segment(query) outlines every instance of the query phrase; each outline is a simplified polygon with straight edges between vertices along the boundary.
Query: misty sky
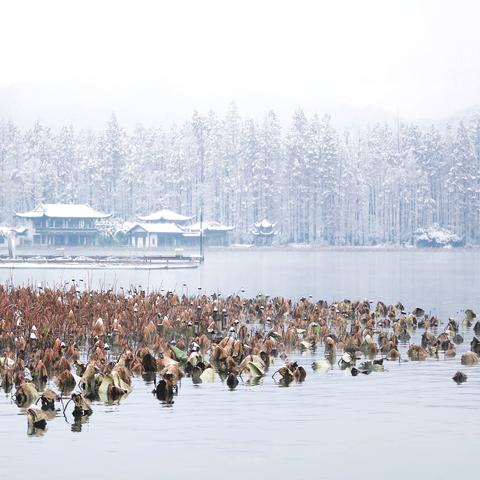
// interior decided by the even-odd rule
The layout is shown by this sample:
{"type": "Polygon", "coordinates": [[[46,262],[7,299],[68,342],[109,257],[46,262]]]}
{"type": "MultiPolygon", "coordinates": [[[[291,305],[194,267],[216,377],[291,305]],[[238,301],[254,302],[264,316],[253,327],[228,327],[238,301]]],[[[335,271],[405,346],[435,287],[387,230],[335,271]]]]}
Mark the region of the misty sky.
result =
{"type": "Polygon", "coordinates": [[[300,105],[310,111],[350,114],[355,111],[394,114],[413,120],[442,118],[480,104],[480,37],[478,25],[480,2],[475,0],[283,1],[279,0],[233,1],[145,1],[97,0],[93,1],[11,0],[0,3],[0,116],[76,121],[95,124],[95,118],[115,110],[119,115],[148,123],[189,116],[193,110],[223,109],[234,100],[243,114],[258,116],[270,108],[288,114],[300,105]]]}

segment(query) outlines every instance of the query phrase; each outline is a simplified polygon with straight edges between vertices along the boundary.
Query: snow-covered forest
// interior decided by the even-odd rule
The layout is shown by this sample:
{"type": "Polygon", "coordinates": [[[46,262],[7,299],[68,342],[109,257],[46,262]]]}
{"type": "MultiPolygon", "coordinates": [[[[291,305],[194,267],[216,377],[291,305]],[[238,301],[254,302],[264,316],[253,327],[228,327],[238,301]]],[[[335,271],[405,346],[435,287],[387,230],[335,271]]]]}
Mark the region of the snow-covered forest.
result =
{"type": "Polygon", "coordinates": [[[0,120],[0,220],[5,224],[15,223],[14,212],[32,209],[39,203],[72,202],[87,203],[100,210],[113,213],[118,221],[135,220],[136,214],[146,214],[164,207],[195,216],[203,209],[203,218],[235,226],[234,240],[240,242],[250,241],[253,223],[265,217],[276,224],[276,242],[339,245],[403,244],[412,242],[416,231],[434,225],[451,230],[469,244],[480,244],[480,117],[457,122],[453,126],[424,128],[411,124],[365,126],[361,131],[339,131],[334,128],[329,117],[308,117],[300,110],[296,111],[288,126],[284,129],[274,112],[267,113],[261,122],[241,117],[233,104],[223,119],[212,112],[206,115],[195,113],[185,124],[153,129],[139,125],[132,131],[125,131],[113,115],[102,131],[76,131],[69,125],[57,130],[38,123],[27,129],[19,129],[13,121],[0,120]]]}

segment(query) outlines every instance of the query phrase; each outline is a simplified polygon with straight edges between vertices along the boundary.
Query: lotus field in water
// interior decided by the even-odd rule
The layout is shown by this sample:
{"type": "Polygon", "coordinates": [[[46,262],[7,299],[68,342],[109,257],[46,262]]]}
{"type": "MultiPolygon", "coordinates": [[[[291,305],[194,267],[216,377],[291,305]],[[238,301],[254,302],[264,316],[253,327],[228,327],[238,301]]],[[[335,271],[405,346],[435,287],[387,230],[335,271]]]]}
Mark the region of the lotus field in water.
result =
{"type": "MultiPolygon", "coordinates": [[[[181,382],[190,381],[195,385],[224,382],[226,391],[258,383],[266,379],[285,387],[294,382],[308,382],[309,375],[341,370],[353,377],[360,375],[389,375],[387,363],[456,357],[456,347],[467,342],[469,349],[459,356],[458,367],[478,365],[480,352],[480,323],[471,309],[464,310],[464,318],[443,320],[427,315],[419,306],[408,314],[401,302],[395,305],[347,300],[331,304],[306,298],[295,301],[281,297],[271,298],[261,294],[249,300],[237,295],[224,298],[217,295],[180,296],[174,292],[147,294],[143,291],[133,289],[127,292],[57,289],[0,287],[0,382],[3,389],[26,415],[29,435],[44,434],[49,422],[60,416],[77,431],[94,411],[95,402],[118,404],[132,392],[132,377],[141,375],[153,382],[152,401],[172,405],[181,393],[181,382]],[[301,352],[314,352],[321,355],[311,365],[301,365],[301,352]],[[463,338],[459,331],[460,321],[469,329],[473,338],[463,338]],[[421,341],[413,344],[413,335],[421,341]]],[[[468,380],[465,372],[452,370],[452,379],[459,384],[468,380]]]]}

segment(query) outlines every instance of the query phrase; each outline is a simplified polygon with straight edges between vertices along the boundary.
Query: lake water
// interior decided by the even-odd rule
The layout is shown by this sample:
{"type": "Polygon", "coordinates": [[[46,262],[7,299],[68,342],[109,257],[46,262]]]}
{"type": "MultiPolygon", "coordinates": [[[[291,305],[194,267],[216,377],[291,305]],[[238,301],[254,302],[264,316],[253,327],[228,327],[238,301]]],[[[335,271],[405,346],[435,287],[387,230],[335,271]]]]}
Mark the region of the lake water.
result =
{"type": "Polygon", "coordinates": [[[32,284],[44,284],[60,286],[74,279],[78,285],[98,289],[116,288],[142,285],[147,290],[171,289],[180,293],[197,294],[202,287],[201,292],[229,294],[240,293],[243,288],[246,296],[253,296],[260,292],[273,296],[280,295],[295,298],[312,295],[314,299],[334,300],[343,298],[381,300],[388,304],[400,301],[412,308],[420,304],[428,311],[444,317],[453,316],[460,310],[464,310],[466,305],[474,309],[480,305],[480,249],[434,250],[402,249],[398,250],[361,249],[304,251],[258,250],[239,250],[207,251],[205,264],[196,269],[168,270],[55,270],[51,269],[25,270],[0,269],[0,282],[19,285],[32,284]]]}
{"type": "MultiPolygon", "coordinates": [[[[354,377],[336,367],[327,374],[312,372],[312,360],[323,356],[323,348],[315,354],[295,355],[308,372],[305,383],[279,387],[268,374],[258,385],[241,384],[232,393],[221,381],[195,386],[185,378],[173,406],[162,405],[150,394],[153,386],[140,378],[134,380],[132,393],[117,406],[93,404],[94,412],[79,432],[60,417],[50,421],[44,437],[27,437],[27,418],[2,391],[0,395],[0,478],[19,478],[26,475],[52,479],[100,477],[127,479],[142,476],[209,479],[258,477],[263,479],[358,478],[377,476],[391,479],[420,478],[436,479],[473,478],[478,471],[477,455],[480,438],[480,367],[460,366],[460,353],[466,350],[474,332],[464,329],[465,342],[458,347],[455,359],[429,359],[424,362],[387,362],[385,372],[354,377]],[[458,386],[450,379],[458,369],[469,375],[466,383],[458,386]]],[[[14,284],[45,283],[58,285],[73,280],[93,288],[116,288],[140,285],[147,289],[173,289],[190,294],[198,292],[230,294],[244,290],[248,297],[260,293],[298,297],[312,295],[314,299],[366,298],[387,303],[402,301],[408,309],[420,306],[446,320],[450,315],[460,320],[466,307],[480,312],[480,250],[423,251],[415,250],[376,250],[266,251],[208,251],[205,264],[197,270],[155,271],[0,271],[0,281],[14,284]]]]}

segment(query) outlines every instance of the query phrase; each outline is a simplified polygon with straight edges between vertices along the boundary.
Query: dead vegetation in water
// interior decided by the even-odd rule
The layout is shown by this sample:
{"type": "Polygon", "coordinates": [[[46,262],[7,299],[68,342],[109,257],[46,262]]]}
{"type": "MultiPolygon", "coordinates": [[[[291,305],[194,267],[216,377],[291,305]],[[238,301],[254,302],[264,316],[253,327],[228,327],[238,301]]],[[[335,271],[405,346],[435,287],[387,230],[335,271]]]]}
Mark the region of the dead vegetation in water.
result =
{"type": "MultiPolygon", "coordinates": [[[[459,323],[450,318],[443,331],[438,319],[417,306],[410,314],[400,302],[391,306],[379,301],[375,306],[367,301],[315,302],[303,297],[296,302],[282,297],[271,298],[261,294],[251,300],[235,295],[224,298],[216,295],[180,296],[174,292],[147,294],[140,289],[98,292],[64,289],[6,288],[0,286],[0,384],[7,393],[15,388],[14,400],[20,408],[26,409],[30,425],[37,430],[49,420],[33,406],[41,400],[41,412],[61,412],[66,418],[73,416],[72,430],[79,431],[93,411],[92,402],[117,405],[132,392],[132,377],[142,375],[154,382],[153,396],[165,405],[172,405],[183,381],[189,381],[201,388],[219,379],[231,390],[236,390],[240,384],[254,385],[262,383],[267,374],[282,386],[308,381],[306,367],[288,358],[292,351],[307,356],[324,354],[311,365],[313,372],[326,374],[337,367],[355,376],[386,371],[385,362],[423,361],[433,358],[455,358],[457,346],[465,341],[459,333],[459,323]],[[410,341],[417,329],[423,329],[420,345],[410,341]],[[407,353],[404,359],[400,352],[402,346],[407,353]],[[272,364],[279,364],[271,376],[272,364]]],[[[469,352],[462,354],[461,363],[465,365],[479,364],[480,342],[474,335],[469,352]]],[[[462,325],[471,327],[476,316],[472,310],[466,310],[462,325]]],[[[479,321],[472,327],[475,334],[480,332],[479,321]]]]}

